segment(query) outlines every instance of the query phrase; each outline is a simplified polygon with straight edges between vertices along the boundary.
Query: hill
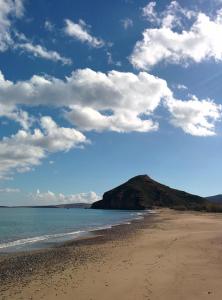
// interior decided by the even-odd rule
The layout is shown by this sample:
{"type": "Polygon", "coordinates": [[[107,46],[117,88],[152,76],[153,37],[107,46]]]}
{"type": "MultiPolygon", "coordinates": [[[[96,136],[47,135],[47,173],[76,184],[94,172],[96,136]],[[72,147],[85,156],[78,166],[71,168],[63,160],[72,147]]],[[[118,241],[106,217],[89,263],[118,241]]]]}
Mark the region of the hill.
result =
{"type": "Polygon", "coordinates": [[[218,194],[218,195],[206,197],[207,200],[213,203],[215,203],[222,204],[222,194],[218,194]]]}
{"type": "Polygon", "coordinates": [[[201,210],[214,211],[218,209],[222,211],[222,207],[216,207],[213,205],[205,198],[182,191],[175,189],[171,188],[156,181],[146,175],[140,175],[130,179],[125,183],[111,190],[104,193],[103,199],[92,204],[91,208],[98,209],[111,209],[140,210],[149,209],[155,207],[166,207],[179,209],[184,210],[201,210]]]}

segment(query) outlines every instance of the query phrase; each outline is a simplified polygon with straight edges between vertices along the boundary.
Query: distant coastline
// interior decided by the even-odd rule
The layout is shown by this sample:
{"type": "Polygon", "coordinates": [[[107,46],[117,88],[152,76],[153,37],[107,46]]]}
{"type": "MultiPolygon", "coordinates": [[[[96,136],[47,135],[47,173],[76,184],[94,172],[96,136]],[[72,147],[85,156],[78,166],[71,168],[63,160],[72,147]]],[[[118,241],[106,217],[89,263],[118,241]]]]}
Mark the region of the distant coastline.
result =
{"type": "Polygon", "coordinates": [[[37,205],[25,206],[27,205],[21,206],[0,206],[0,208],[90,208],[91,206],[91,204],[81,203],[72,203],[70,204],[65,204],[49,205],[37,205]]]}

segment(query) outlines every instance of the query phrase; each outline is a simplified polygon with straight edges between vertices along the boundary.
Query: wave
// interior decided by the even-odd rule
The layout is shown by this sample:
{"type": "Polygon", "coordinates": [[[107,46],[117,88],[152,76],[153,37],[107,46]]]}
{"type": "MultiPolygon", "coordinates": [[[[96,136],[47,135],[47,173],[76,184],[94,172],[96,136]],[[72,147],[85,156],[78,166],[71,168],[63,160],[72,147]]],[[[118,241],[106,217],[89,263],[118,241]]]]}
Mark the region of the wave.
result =
{"type": "Polygon", "coordinates": [[[78,235],[85,232],[86,231],[73,231],[75,232],[63,233],[56,234],[37,236],[29,238],[21,239],[13,241],[0,244],[0,249],[2,249],[12,247],[20,246],[28,244],[33,244],[33,243],[45,241],[51,239],[62,238],[71,235],[73,236],[78,235]]]}

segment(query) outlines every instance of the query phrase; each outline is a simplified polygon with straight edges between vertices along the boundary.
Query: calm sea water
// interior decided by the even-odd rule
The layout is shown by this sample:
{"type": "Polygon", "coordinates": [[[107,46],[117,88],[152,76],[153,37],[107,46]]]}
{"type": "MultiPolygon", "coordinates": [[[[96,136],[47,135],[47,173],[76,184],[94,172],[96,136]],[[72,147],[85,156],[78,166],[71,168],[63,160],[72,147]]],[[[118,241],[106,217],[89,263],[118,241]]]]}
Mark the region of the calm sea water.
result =
{"type": "Polygon", "coordinates": [[[35,208],[0,208],[0,252],[9,252],[43,248],[48,247],[56,243],[72,239],[84,235],[89,234],[91,231],[104,228],[108,228],[114,225],[130,222],[133,219],[142,217],[143,212],[129,211],[96,210],[86,209],[71,209],[35,208]]]}

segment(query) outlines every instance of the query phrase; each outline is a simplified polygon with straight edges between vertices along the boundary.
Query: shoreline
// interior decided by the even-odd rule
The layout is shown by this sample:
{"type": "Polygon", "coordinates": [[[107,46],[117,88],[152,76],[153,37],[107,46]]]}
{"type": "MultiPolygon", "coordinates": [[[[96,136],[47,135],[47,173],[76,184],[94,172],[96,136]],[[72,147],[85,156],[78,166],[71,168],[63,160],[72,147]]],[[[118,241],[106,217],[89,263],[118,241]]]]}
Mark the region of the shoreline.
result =
{"type": "Polygon", "coordinates": [[[85,239],[70,241],[51,249],[42,250],[14,255],[10,254],[0,258],[0,300],[30,299],[37,300],[41,299],[48,300],[58,299],[69,300],[74,298],[80,300],[109,300],[114,299],[133,300],[137,299],[164,300],[211,299],[217,300],[222,299],[221,277],[222,261],[221,253],[222,247],[222,219],[220,215],[211,213],[191,212],[183,212],[166,209],[159,209],[156,214],[151,214],[129,224],[118,225],[110,229],[98,231],[96,236],[85,239]]]}

